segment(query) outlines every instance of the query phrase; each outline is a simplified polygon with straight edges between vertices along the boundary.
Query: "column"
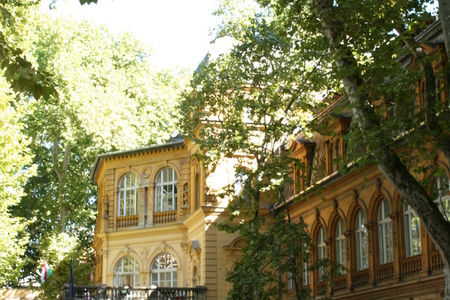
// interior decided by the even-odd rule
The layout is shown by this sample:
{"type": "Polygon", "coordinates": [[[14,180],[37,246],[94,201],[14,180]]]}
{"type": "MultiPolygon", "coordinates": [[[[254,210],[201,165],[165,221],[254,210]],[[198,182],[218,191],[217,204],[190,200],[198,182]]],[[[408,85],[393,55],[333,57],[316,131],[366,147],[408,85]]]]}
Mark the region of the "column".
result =
{"type": "Polygon", "coordinates": [[[107,256],[107,251],[103,251],[102,256],[102,284],[108,284],[107,281],[107,267],[108,263],[107,256]]]}
{"type": "MultiPolygon", "coordinates": [[[[325,241],[326,247],[326,257],[329,259],[330,263],[327,267],[327,278],[328,278],[332,281],[333,279],[333,274],[331,274],[331,264],[333,263],[332,258],[332,251],[333,247],[332,246],[333,242],[333,238],[329,238],[325,241]]],[[[326,284],[326,296],[328,297],[331,295],[332,289],[330,284],[331,282],[326,284]]]]}
{"type": "Polygon", "coordinates": [[[347,278],[347,284],[346,291],[349,292],[351,291],[352,283],[351,271],[357,268],[353,268],[353,260],[351,259],[354,255],[354,253],[352,253],[353,247],[351,247],[352,243],[351,237],[352,233],[351,231],[347,231],[343,233],[346,239],[346,266],[347,270],[346,274],[347,278]]]}
{"type": "Polygon", "coordinates": [[[154,183],[152,183],[148,186],[147,191],[147,222],[146,226],[148,227],[152,227],[153,225],[153,220],[154,204],[154,200],[155,198],[154,193],[155,187],[154,183]]]}
{"type": "Polygon", "coordinates": [[[368,286],[372,285],[373,287],[375,280],[374,271],[375,259],[375,255],[376,251],[374,251],[374,244],[376,247],[377,243],[373,243],[374,235],[374,228],[376,224],[373,220],[372,222],[365,224],[364,225],[367,230],[368,248],[369,254],[368,252],[369,270],[369,279],[368,286]]]}
{"type": "Polygon", "coordinates": [[[399,222],[399,214],[398,212],[394,212],[389,215],[389,216],[392,221],[392,231],[393,253],[393,262],[394,272],[393,277],[394,281],[395,279],[399,280],[401,276],[400,273],[400,264],[399,257],[401,242],[399,242],[400,237],[401,238],[399,222]]]}
{"type": "Polygon", "coordinates": [[[145,187],[139,187],[138,192],[138,204],[139,216],[139,220],[138,227],[142,228],[143,227],[145,226],[145,215],[144,211],[145,203],[145,187]]]}

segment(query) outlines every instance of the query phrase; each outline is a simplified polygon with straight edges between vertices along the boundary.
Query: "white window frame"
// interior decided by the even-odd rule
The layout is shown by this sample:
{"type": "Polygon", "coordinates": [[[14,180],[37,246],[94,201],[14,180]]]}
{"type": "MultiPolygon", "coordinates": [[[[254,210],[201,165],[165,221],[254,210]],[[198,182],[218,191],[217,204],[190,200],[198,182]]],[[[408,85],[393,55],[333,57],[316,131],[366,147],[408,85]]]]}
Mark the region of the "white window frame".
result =
{"type": "Polygon", "coordinates": [[[438,195],[437,199],[435,199],[435,202],[438,206],[441,212],[447,216],[448,220],[450,220],[450,195],[449,197],[450,188],[449,179],[446,173],[442,173],[436,180],[435,185],[438,195]],[[447,187],[446,189],[445,185],[446,183],[447,187]]]}
{"type": "Polygon", "coordinates": [[[420,225],[420,221],[417,215],[413,209],[409,205],[405,203],[403,211],[404,224],[405,244],[405,251],[406,257],[409,257],[421,254],[421,242],[420,225]]]}
{"type": "Polygon", "coordinates": [[[160,254],[152,261],[151,268],[151,284],[160,287],[178,287],[178,265],[177,261],[175,257],[169,253],[165,252],[160,254]]]}
{"type": "Polygon", "coordinates": [[[385,197],[381,202],[378,211],[378,227],[379,249],[379,263],[380,265],[392,262],[393,260],[393,252],[392,229],[392,221],[389,216],[391,212],[390,203],[385,197]]]}
{"type": "Polygon", "coordinates": [[[287,274],[288,278],[287,283],[287,289],[290,290],[294,289],[294,280],[292,272],[288,271],[287,274]]]}
{"type": "MultiPolygon", "coordinates": [[[[336,243],[336,262],[346,268],[346,239],[344,234],[345,230],[345,226],[344,222],[342,218],[340,218],[337,223],[336,226],[336,233],[335,237],[336,243]]],[[[343,270],[343,274],[346,274],[345,270],[343,270]]]]}
{"type": "MultiPolygon", "coordinates": [[[[319,229],[318,236],[318,241],[317,245],[318,255],[318,259],[319,261],[326,258],[326,242],[325,244],[326,239],[326,235],[324,227],[323,226],[319,229]]],[[[322,267],[321,265],[318,269],[319,281],[323,281],[322,277],[326,274],[326,268],[322,267]]]]}
{"type": "Polygon", "coordinates": [[[368,239],[367,230],[365,227],[366,220],[365,211],[362,209],[360,209],[357,214],[355,224],[356,249],[357,271],[369,268],[368,257],[368,239]]]}
{"type": "MultiPolygon", "coordinates": [[[[310,284],[310,276],[309,263],[307,260],[303,260],[302,265],[302,282],[303,286],[309,286],[310,284]]],[[[306,248],[305,253],[308,254],[309,254],[309,248],[307,248],[307,244],[305,243],[303,243],[303,247],[306,248]]]]}
{"type": "Polygon", "coordinates": [[[155,212],[173,211],[177,209],[177,174],[174,169],[170,167],[166,167],[159,172],[156,178],[155,191],[155,212]]]}
{"type": "Polygon", "coordinates": [[[121,258],[116,265],[115,270],[114,286],[124,286],[123,280],[124,276],[130,276],[131,281],[127,284],[133,287],[139,286],[140,282],[140,278],[139,274],[140,268],[139,264],[135,258],[131,256],[126,256],[121,258]],[[125,271],[124,269],[129,269],[125,271]],[[132,268],[130,271],[130,267],[132,268]]]}
{"type": "Polygon", "coordinates": [[[119,184],[118,211],[118,216],[129,216],[137,214],[138,200],[138,191],[139,185],[138,178],[133,172],[129,172],[123,176],[119,184]]]}

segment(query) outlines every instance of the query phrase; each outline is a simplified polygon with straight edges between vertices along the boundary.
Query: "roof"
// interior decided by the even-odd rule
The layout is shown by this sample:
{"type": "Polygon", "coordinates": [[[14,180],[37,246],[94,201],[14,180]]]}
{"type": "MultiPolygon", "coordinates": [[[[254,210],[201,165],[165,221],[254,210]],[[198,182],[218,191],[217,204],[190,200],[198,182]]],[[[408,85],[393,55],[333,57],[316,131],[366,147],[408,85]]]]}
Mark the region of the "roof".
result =
{"type": "Polygon", "coordinates": [[[101,165],[103,161],[108,159],[128,156],[132,156],[154,152],[169,149],[173,149],[185,146],[184,145],[184,139],[178,136],[163,144],[149,146],[141,148],[111,152],[100,154],[95,159],[93,168],[92,168],[90,176],[91,180],[95,181],[95,178],[101,165]]]}

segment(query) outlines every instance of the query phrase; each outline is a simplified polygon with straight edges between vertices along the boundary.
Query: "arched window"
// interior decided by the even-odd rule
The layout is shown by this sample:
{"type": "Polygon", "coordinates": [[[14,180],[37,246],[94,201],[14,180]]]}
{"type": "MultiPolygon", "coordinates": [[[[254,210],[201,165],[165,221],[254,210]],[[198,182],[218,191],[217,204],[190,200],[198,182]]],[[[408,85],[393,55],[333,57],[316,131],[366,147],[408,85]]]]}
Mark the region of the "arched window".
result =
{"type": "Polygon", "coordinates": [[[356,247],[356,251],[357,271],[369,268],[368,257],[368,249],[367,234],[367,230],[364,225],[366,222],[366,216],[364,210],[360,209],[356,217],[355,227],[356,247]]]}
{"type": "Polygon", "coordinates": [[[155,195],[155,212],[159,212],[175,210],[177,209],[177,175],[174,169],[168,167],[161,170],[158,174],[156,178],[155,195]]]}
{"type": "Polygon", "coordinates": [[[195,209],[198,209],[200,205],[200,186],[199,173],[197,172],[195,176],[195,209]]]}
{"type": "Polygon", "coordinates": [[[192,283],[193,281],[193,287],[196,287],[198,285],[197,266],[194,266],[193,273],[193,278],[192,283]]]}
{"type": "Polygon", "coordinates": [[[445,173],[441,175],[436,179],[436,188],[438,195],[437,199],[435,201],[439,207],[442,212],[450,219],[450,198],[449,194],[450,190],[449,179],[448,177],[445,173]]]}
{"type": "Polygon", "coordinates": [[[334,173],[335,171],[335,166],[334,161],[335,155],[334,148],[333,144],[330,144],[330,156],[329,154],[330,159],[330,163],[331,163],[330,167],[331,173],[334,173]]]}
{"type": "Polygon", "coordinates": [[[404,209],[404,223],[405,245],[405,249],[406,257],[417,255],[421,253],[421,245],[420,226],[420,222],[418,217],[414,210],[407,204],[405,202],[404,209]]]}
{"type": "Polygon", "coordinates": [[[121,259],[120,259],[116,266],[115,271],[115,286],[139,286],[139,270],[140,270],[138,262],[131,256],[127,256],[121,259]]]}
{"type": "Polygon", "coordinates": [[[378,212],[378,226],[379,248],[379,263],[382,264],[388,263],[393,261],[393,254],[392,231],[392,222],[389,216],[391,212],[389,201],[384,198],[379,207],[378,212]]]}
{"type": "Polygon", "coordinates": [[[178,275],[177,270],[178,264],[175,258],[171,254],[167,253],[162,253],[156,257],[153,261],[151,265],[151,284],[160,287],[177,287],[178,279],[178,275]]]}
{"type": "Polygon", "coordinates": [[[306,248],[304,257],[302,257],[302,282],[303,286],[309,286],[310,284],[310,279],[309,260],[309,249],[306,243],[304,241],[303,243],[303,247],[306,248]]]}
{"type": "Polygon", "coordinates": [[[336,143],[336,159],[338,159],[337,165],[337,169],[339,169],[340,166],[339,165],[341,157],[341,152],[340,141],[339,139],[336,143]]]}
{"type": "MultiPolygon", "coordinates": [[[[326,258],[326,242],[325,244],[326,238],[325,231],[323,227],[321,227],[318,233],[317,244],[318,256],[317,256],[319,261],[326,258]]],[[[326,270],[327,269],[322,266],[320,266],[318,270],[319,277],[319,281],[323,279],[321,278],[326,274],[326,270]]]]}
{"type": "Polygon", "coordinates": [[[336,226],[336,233],[335,237],[336,243],[336,262],[344,267],[346,267],[346,253],[345,238],[344,234],[345,230],[344,222],[342,218],[340,218],[336,226]]]}
{"type": "Polygon", "coordinates": [[[138,179],[135,174],[130,172],[125,175],[120,182],[119,187],[119,201],[118,216],[128,216],[137,214],[138,200],[138,179]]]}

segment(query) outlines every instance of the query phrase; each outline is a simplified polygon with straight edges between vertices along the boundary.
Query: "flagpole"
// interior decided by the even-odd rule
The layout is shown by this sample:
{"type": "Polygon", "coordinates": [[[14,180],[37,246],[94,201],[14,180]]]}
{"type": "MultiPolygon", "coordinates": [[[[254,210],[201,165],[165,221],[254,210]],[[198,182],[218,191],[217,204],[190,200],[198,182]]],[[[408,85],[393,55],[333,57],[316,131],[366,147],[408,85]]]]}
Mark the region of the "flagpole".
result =
{"type": "Polygon", "coordinates": [[[73,275],[73,258],[71,257],[70,274],[69,286],[71,299],[73,299],[75,296],[74,286],[73,275]]]}

